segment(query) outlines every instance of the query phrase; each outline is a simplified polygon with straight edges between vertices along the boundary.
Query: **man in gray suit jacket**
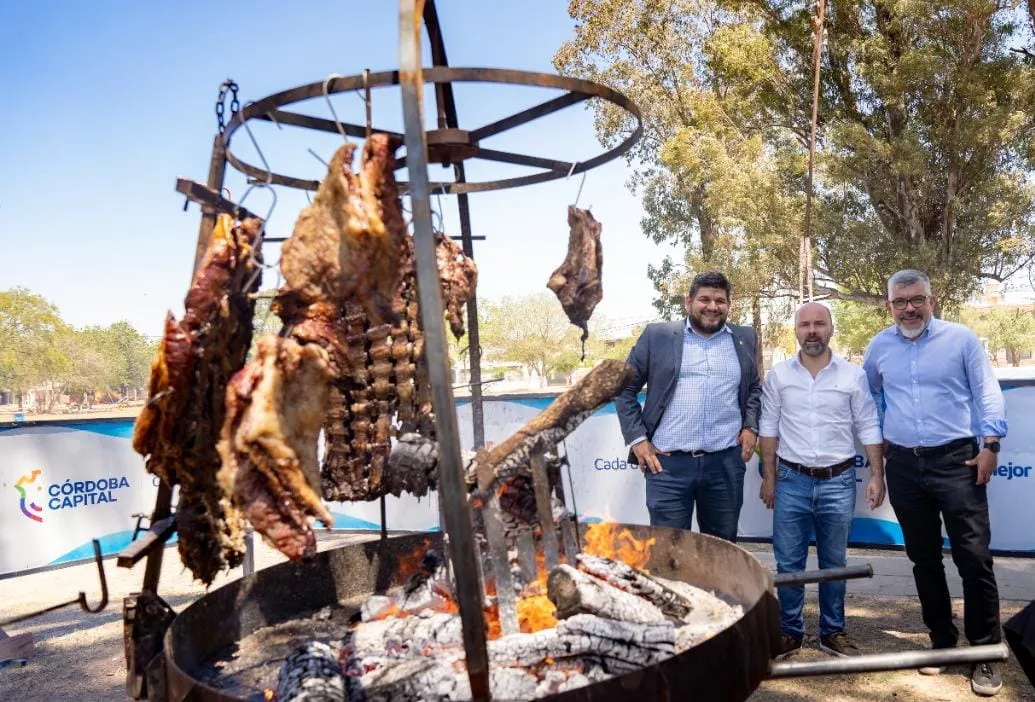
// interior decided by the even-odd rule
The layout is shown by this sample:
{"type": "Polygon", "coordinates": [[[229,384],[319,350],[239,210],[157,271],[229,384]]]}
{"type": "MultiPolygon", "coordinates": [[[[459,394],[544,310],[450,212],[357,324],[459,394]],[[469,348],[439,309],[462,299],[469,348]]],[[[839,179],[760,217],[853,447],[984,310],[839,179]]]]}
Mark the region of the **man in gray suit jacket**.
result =
{"type": "Polygon", "coordinates": [[[753,328],[727,324],[731,289],[728,279],[718,271],[696,275],[684,303],[689,318],[677,322],[648,325],[627,358],[636,375],[615,400],[624,440],[631,446],[629,461],[640,466],[646,476],[647,505],[652,525],[689,529],[696,504],[700,531],[732,541],[736,540],[746,466],[757,441],[762,390],[755,358],[757,339],[753,328]],[[646,383],[646,400],[642,409],[636,396],[646,383]]]}

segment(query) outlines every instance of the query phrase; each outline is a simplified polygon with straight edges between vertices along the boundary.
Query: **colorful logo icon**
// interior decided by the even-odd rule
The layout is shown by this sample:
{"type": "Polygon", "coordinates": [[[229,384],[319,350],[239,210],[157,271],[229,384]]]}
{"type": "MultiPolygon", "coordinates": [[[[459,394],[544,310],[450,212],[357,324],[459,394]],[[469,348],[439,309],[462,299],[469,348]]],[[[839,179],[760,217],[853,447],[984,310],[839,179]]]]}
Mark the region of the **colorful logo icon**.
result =
{"type": "MultiPolygon", "coordinates": [[[[27,517],[37,522],[43,522],[42,517],[34,513],[42,513],[43,508],[31,501],[27,493],[27,489],[23,485],[28,486],[36,481],[41,474],[41,469],[34,469],[30,475],[26,476],[21,476],[14,486],[20,495],[20,508],[22,513],[27,517]]],[[[42,482],[37,488],[37,491],[42,491],[42,482]]]]}

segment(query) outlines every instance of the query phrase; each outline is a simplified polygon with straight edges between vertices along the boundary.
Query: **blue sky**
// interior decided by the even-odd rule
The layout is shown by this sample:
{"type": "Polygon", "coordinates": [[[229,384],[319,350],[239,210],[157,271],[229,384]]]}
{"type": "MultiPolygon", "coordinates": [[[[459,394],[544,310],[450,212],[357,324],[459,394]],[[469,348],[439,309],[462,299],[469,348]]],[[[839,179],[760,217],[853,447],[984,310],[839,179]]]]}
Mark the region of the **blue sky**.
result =
{"type": "MultiPolygon", "coordinates": [[[[139,2],[38,0],[0,3],[0,241],[0,289],[23,285],[53,301],[72,325],[107,324],[125,318],[147,334],[158,335],[167,308],[179,314],[188,282],[200,214],[195,204],[183,213],[183,198],[172,189],[178,175],[204,182],[215,126],[214,102],[220,82],[229,76],[240,84],[242,102],[337,74],[396,68],[398,61],[396,1],[368,2],[139,2]]],[[[473,229],[489,239],[476,244],[481,298],[538,292],[564,256],[567,240],[566,207],[575,199],[579,178],[471,196],[473,229]]],[[[553,72],[550,59],[573,30],[563,0],[442,0],[438,8],[451,64],[553,72]]],[[[640,233],[640,199],[625,188],[630,169],[620,160],[589,172],[579,203],[603,222],[604,300],[597,310],[618,326],[654,317],[646,264],[660,261],[665,252],[640,233]]],[[[488,147],[567,160],[584,160],[600,153],[589,112],[577,105],[538,123],[485,142],[488,147]]],[[[327,160],[341,137],[262,124],[253,131],[274,171],[320,179],[326,169],[306,151],[310,147],[327,160]]],[[[555,96],[556,92],[523,87],[463,85],[456,88],[460,126],[471,129],[555,96]]],[[[272,235],[287,236],[306,197],[299,191],[282,188],[269,228],[272,235]]],[[[400,129],[401,105],[397,88],[374,91],[373,122],[388,129],[400,129]]],[[[470,180],[524,174],[523,168],[468,162],[470,180]]],[[[335,97],[335,108],[342,120],[362,122],[362,103],[354,94],[335,97]]],[[[236,134],[231,148],[248,162],[258,161],[243,129],[236,134]]],[[[447,230],[457,234],[455,198],[442,198],[447,230]]],[[[290,109],[330,117],[326,104],[318,99],[290,109]]],[[[243,176],[229,168],[227,182],[236,199],[245,191],[243,176]]],[[[255,190],[247,206],[264,213],[268,195],[255,190]]],[[[267,245],[268,260],[276,260],[278,248],[267,245]]],[[[445,170],[433,165],[431,178],[444,177],[445,170]]]]}

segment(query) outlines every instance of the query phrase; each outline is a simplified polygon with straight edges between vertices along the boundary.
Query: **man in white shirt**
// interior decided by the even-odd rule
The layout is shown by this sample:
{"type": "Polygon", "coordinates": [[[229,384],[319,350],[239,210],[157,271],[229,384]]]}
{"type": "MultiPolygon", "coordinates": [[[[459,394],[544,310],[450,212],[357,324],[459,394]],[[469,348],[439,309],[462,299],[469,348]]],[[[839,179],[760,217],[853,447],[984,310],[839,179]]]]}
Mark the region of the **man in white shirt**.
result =
{"type": "MultiPolygon", "coordinates": [[[[801,349],[798,355],[773,367],[764,381],[760,434],[764,477],[759,496],[768,508],[774,508],[773,544],[779,573],[805,570],[811,531],[815,531],[819,568],[844,567],[856,496],[855,432],[864,446],[872,470],[866,494],[871,510],[882,504],[885,493],[881,433],[877,411],[863,369],[833,355],[828,347],[834,327],[829,309],[816,302],[801,306],[795,316],[795,332],[801,349]]],[[[820,583],[820,649],[838,656],[858,655],[859,651],[846,635],[844,610],[845,582],[820,583]]],[[[804,586],[778,588],[781,611],[781,642],[777,660],[799,651],[804,638],[804,586]]]]}

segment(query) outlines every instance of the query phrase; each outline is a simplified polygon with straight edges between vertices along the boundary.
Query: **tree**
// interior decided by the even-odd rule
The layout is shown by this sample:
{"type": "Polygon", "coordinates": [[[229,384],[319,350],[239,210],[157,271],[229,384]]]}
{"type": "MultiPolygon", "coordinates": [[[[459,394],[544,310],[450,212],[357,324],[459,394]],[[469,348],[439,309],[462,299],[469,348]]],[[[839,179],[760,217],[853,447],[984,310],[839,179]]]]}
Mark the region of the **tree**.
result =
{"type": "MultiPolygon", "coordinates": [[[[658,294],[654,306],[669,319],[682,315],[682,301],[694,273],[708,269],[724,270],[734,286],[731,320],[753,325],[761,340],[780,331],[775,326],[768,336],[763,329],[763,319],[786,317],[787,309],[773,310],[772,302],[786,295],[797,274],[798,240],[805,162],[800,129],[772,121],[758,103],[765,97],[755,86],[768,84],[778,69],[761,33],[711,0],[573,0],[568,9],[575,22],[575,36],[558,50],[553,62],[560,72],[609,84],[631,98],[643,112],[644,136],[628,157],[635,170],[630,186],[642,193],[646,216],[641,223],[645,234],[658,243],[668,242],[683,246],[684,255],[647,268],[658,294]]],[[[598,138],[609,147],[627,135],[635,123],[624,111],[606,103],[595,105],[598,138]]]]}
{"type": "Polygon", "coordinates": [[[480,339],[485,360],[508,361],[519,363],[538,375],[544,385],[550,373],[555,371],[569,374],[579,366],[581,354],[580,332],[568,320],[556,298],[547,291],[522,297],[505,297],[498,302],[486,301],[480,304],[480,339]]]}
{"type": "MultiPolygon", "coordinates": [[[[829,5],[822,73],[820,116],[823,141],[818,156],[820,165],[816,269],[827,295],[865,301],[880,299],[889,273],[904,267],[925,269],[931,276],[941,301],[950,309],[959,307],[982,279],[1004,280],[1031,261],[1035,243],[1032,201],[1035,191],[1027,175],[1035,162],[1035,75],[1010,48],[1020,30],[1017,3],[1005,0],[922,0],[910,3],[859,0],[829,5]]],[[[759,90],[770,97],[759,103],[771,120],[805,125],[804,109],[812,86],[811,4],[787,0],[732,0],[735,9],[757,13],[776,71],[759,90]]]]}
{"type": "Polygon", "coordinates": [[[885,306],[848,301],[838,301],[833,306],[833,313],[835,328],[834,343],[849,356],[863,354],[873,337],[881,330],[891,325],[892,321],[885,306]]]}
{"type": "Polygon", "coordinates": [[[24,288],[15,288],[0,292],[0,387],[23,393],[33,387],[53,377],[64,367],[65,360],[56,347],[56,337],[66,329],[57,309],[52,303],[24,288]]]}
{"type": "MultiPolygon", "coordinates": [[[[940,299],[949,310],[959,307],[982,278],[1004,280],[1031,262],[1035,248],[1035,189],[1027,175],[1035,164],[1035,76],[1010,46],[1020,29],[1016,3],[999,0],[924,0],[908,3],[861,0],[830,5],[825,30],[816,179],[815,271],[820,296],[874,303],[881,298],[889,274],[909,266],[930,272],[940,299]]],[[[655,239],[686,244],[685,261],[666,261],[650,270],[664,314],[675,311],[689,274],[705,265],[729,270],[758,330],[764,300],[796,288],[805,153],[812,98],[812,3],[799,0],[571,0],[568,11],[575,20],[575,35],[554,57],[561,72],[605,82],[631,97],[644,112],[645,136],[629,157],[638,169],[632,183],[644,193],[644,232],[655,239]]],[[[603,143],[612,144],[631,130],[633,121],[612,105],[597,108],[597,132],[603,143]]]]}
{"type": "Polygon", "coordinates": [[[994,354],[1005,350],[1008,363],[1015,367],[1020,365],[1020,357],[1022,353],[1030,352],[1035,344],[1035,317],[1031,311],[1018,308],[994,308],[978,309],[970,308],[963,311],[962,320],[980,336],[987,338],[989,350],[994,354]]]}

